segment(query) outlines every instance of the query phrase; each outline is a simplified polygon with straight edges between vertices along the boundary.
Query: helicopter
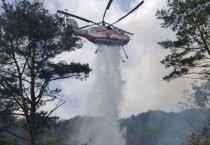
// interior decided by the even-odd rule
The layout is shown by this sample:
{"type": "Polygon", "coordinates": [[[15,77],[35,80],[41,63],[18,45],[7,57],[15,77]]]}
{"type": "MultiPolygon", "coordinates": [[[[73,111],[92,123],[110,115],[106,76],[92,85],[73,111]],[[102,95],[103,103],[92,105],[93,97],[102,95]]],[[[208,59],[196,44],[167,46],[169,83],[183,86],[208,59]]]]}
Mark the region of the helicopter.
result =
{"type": "Polygon", "coordinates": [[[103,16],[102,21],[97,23],[88,19],[69,13],[65,11],[57,10],[57,12],[66,16],[66,22],[67,28],[69,28],[71,29],[78,35],[85,38],[91,42],[95,44],[104,45],[113,45],[122,46],[127,45],[130,40],[129,34],[130,35],[134,35],[134,34],[121,29],[115,26],[114,25],[129,15],[142,5],[144,2],[145,1],[141,1],[139,4],[126,14],[120,18],[116,21],[110,24],[105,21],[104,21],[107,10],[109,9],[111,4],[113,1],[114,0],[109,0],[109,1],[105,9],[103,16]],[[84,26],[83,27],[79,27],[76,21],[76,20],[75,20],[69,17],[71,17],[84,21],[92,24],[84,26]]]}

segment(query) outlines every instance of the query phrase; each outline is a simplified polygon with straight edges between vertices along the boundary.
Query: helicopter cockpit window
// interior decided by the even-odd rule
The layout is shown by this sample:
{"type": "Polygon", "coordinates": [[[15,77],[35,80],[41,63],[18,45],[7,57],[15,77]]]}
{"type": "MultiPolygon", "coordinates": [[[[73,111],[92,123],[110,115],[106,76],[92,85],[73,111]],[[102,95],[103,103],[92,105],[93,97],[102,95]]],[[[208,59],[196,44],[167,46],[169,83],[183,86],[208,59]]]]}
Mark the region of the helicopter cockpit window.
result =
{"type": "Polygon", "coordinates": [[[77,32],[79,33],[83,33],[81,32],[83,31],[78,29],[77,32]]]}
{"type": "Polygon", "coordinates": [[[90,32],[93,33],[96,31],[93,29],[91,29],[90,32]]]}
{"type": "Polygon", "coordinates": [[[88,30],[83,30],[83,33],[86,34],[88,33],[88,30]]]}

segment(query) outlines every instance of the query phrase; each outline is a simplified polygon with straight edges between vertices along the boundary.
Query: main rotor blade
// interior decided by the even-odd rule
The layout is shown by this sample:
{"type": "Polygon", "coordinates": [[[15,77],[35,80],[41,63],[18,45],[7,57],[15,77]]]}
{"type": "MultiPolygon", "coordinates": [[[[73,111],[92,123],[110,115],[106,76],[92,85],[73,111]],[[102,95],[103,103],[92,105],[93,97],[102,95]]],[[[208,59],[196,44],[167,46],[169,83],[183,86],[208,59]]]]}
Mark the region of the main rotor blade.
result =
{"type": "Polygon", "coordinates": [[[82,29],[93,26],[94,25],[96,24],[91,24],[93,25],[86,25],[79,28],[80,29],[82,29]]]}
{"type": "Polygon", "coordinates": [[[84,21],[90,23],[96,24],[96,23],[90,20],[77,16],[63,11],[57,10],[57,12],[68,16],[72,16],[73,17],[84,21]]]}
{"type": "MultiPolygon", "coordinates": [[[[112,27],[121,31],[130,35],[134,35],[134,34],[126,31],[114,26],[112,26],[112,27]]],[[[106,22],[105,23],[110,26],[112,25],[106,22]]]]}
{"type": "Polygon", "coordinates": [[[127,31],[126,31],[114,26],[111,27],[113,27],[120,30],[121,31],[130,35],[134,35],[134,34],[127,31]]]}
{"type": "Polygon", "coordinates": [[[113,0],[110,0],[107,5],[106,9],[105,9],[103,17],[102,22],[104,22],[104,17],[105,19],[106,12],[109,8],[113,0]]]}
{"type": "Polygon", "coordinates": [[[142,5],[144,2],[145,1],[141,1],[138,5],[125,15],[119,19],[115,22],[111,24],[111,26],[123,19],[129,15],[142,5]]]}
{"type": "Polygon", "coordinates": [[[96,23],[89,25],[84,26],[79,28],[80,29],[82,29],[96,25],[101,26],[103,25],[99,25],[103,22],[98,22],[100,23],[96,23]]]}

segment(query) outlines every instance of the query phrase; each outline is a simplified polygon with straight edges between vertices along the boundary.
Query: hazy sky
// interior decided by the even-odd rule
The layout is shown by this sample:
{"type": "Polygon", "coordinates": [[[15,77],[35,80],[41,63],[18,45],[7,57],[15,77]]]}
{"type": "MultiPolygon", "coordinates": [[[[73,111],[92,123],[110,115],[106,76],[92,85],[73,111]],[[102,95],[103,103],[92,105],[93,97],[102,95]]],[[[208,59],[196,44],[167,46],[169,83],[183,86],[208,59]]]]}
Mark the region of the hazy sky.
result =
{"type": "MultiPolygon", "coordinates": [[[[157,10],[163,8],[166,0],[145,0],[145,2],[139,9],[116,25],[117,26],[135,34],[134,36],[131,36],[131,40],[125,48],[129,58],[126,62],[121,64],[121,71],[123,79],[125,82],[123,88],[123,99],[121,102],[120,111],[121,117],[127,117],[133,114],[137,114],[145,111],[157,109],[167,111],[179,111],[180,109],[177,103],[184,100],[182,94],[183,90],[189,88],[189,82],[181,79],[169,82],[162,81],[162,77],[170,71],[165,69],[164,67],[160,62],[168,52],[156,44],[158,41],[165,40],[169,38],[173,39],[174,35],[171,31],[160,28],[161,21],[156,19],[155,14],[157,10]]],[[[94,70],[90,73],[90,77],[85,81],[74,80],[72,79],[56,82],[63,90],[63,93],[67,102],[54,113],[62,118],[68,118],[77,115],[84,115],[86,111],[86,102],[87,97],[93,88],[94,72],[96,56],[94,52],[96,50],[96,46],[84,39],[85,43],[83,48],[73,53],[64,54],[57,59],[65,58],[68,61],[77,61],[90,64],[90,67],[94,70]]],[[[46,6],[54,14],[58,8],[60,10],[68,9],[69,12],[94,21],[99,22],[102,18],[106,6],[109,0],[64,0],[60,1],[56,0],[45,0],[46,6]]],[[[109,22],[112,22],[119,18],[138,4],[142,0],[113,0],[113,3],[108,11],[105,19],[109,22]]],[[[85,25],[85,23],[78,21],[79,25],[85,25]]],[[[123,52],[121,57],[124,57],[123,52]]]]}
{"type": "MultiPolygon", "coordinates": [[[[167,111],[179,111],[178,102],[183,100],[182,91],[190,87],[188,80],[181,80],[181,79],[169,82],[165,82],[161,79],[168,72],[160,62],[168,52],[156,44],[158,41],[165,40],[169,38],[173,39],[174,35],[171,31],[160,28],[161,21],[156,19],[155,12],[159,9],[163,8],[166,0],[145,0],[144,4],[132,14],[116,25],[125,30],[134,33],[135,35],[131,37],[131,41],[124,47],[129,57],[129,58],[126,62],[121,64],[121,71],[123,79],[125,82],[123,86],[123,99],[121,102],[120,111],[121,117],[127,117],[133,114],[137,114],[145,111],[157,109],[167,111]]],[[[71,79],[55,82],[56,85],[62,88],[64,97],[67,102],[56,111],[53,115],[58,115],[62,118],[69,118],[78,115],[84,115],[85,113],[87,98],[93,88],[96,54],[95,55],[96,46],[84,39],[85,42],[83,48],[72,53],[68,53],[58,56],[57,60],[64,59],[69,62],[74,61],[74,62],[89,63],[93,70],[90,74],[90,77],[85,81],[71,79]]],[[[46,8],[50,10],[51,13],[56,13],[57,9],[61,10],[68,9],[69,12],[94,21],[97,22],[101,21],[105,8],[109,0],[45,0],[46,8]]],[[[142,1],[140,0],[114,0],[110,8],[107,12],[106,21],[111,23],[122,16],[142,1]]],[[[78,21],[78,25],[86,25],[83,21],[78,21]]],[[[51,108],[50,104],[47,108],[51,108]]],[[[124,58],[123,52],[121,52],[124,58]]]]}

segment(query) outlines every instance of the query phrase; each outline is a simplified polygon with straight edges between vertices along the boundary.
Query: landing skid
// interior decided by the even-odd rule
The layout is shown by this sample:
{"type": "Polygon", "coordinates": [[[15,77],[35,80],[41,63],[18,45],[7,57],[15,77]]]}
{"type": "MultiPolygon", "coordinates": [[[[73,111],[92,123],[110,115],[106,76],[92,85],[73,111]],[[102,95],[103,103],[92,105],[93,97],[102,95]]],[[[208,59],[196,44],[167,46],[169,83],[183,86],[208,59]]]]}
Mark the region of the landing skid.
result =
{"type": "Polygon", "coordinates": [[[99,47],[100,49],[101,45],[99,45],[95,52],[95,54],[98,53],[99,47]]]}
{"type": "MultiPolygon", "coordinates": [[[[127,55],[125,50],[124,50],[123,46],[121,46],[122,50],[123,50],[124,54],[128,60],[128,55],[127,55]]],[[[125,61],[120,54],[120,57],[123,63],[125,63],[125,61]]]]}
{"type": "Polygon", "coordinates": [[[95,52],[95,55],[98,51],[98,47],[95,52]]]}
{"type": "Polygon", "coordinates": [[[128,59],[128,57],[125,50],[124,50],[123,46],[121,46],[124,53],[127,59],[128,59]]]}

